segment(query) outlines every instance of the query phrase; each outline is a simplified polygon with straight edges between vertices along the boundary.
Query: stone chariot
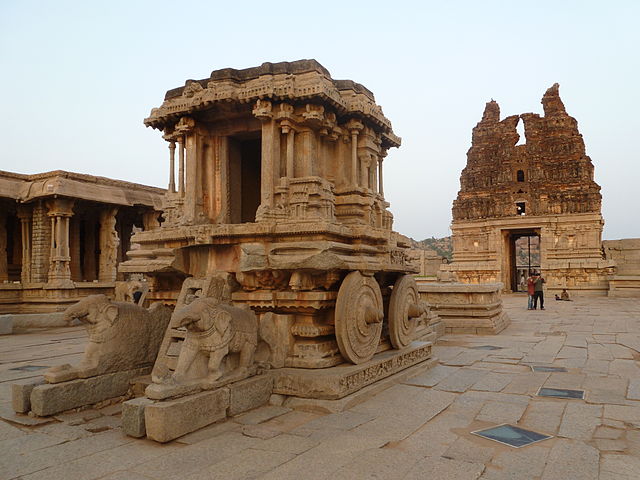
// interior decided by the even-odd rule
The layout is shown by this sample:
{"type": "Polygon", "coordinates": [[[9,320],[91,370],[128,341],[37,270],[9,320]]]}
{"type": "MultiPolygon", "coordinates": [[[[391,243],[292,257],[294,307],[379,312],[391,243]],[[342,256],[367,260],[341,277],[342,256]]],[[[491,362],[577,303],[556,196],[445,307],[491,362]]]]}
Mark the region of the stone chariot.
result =
{"type": "MultiPolygon", "coordinates": [[[[389,148],[401,145],[369,89],[350,80],[333,80],[328,71],[313,59],[272,64],[242,70],[226,69],[215,71],[205,80],[188,80],[185,86],[167,91],[164,103],[145,120],[146,125],[162,131],[169,146],[169,183],[161,229],[136,234],[132,240],[140,247],[128,253],[129,260],[120,265],[120,272],[144,274],[149,280],[147,300],[176,304],[176,313],[199,297],[216,298],[219,303],[253,311],[260,336],[255,355],[256,362],[266,362],[276,372],[273,393],[305,397],[333,399],[343,397],[371,383],[430,358],[430,343],[413,341],[429,339],[429,329],[408,256],[410,241],[392,230],[392,217],[383,193],[383,161],[389,148]],[[335,385],[313,374],[328,371],[345,362],[356,369],[336,372],[335,385]],[[370,366],[378,352],[387,354],[378,366],[370,366]]],[[[172,320],[154,370],[155,383],[175,371],[187,332],[172,320]]],[[[227,373],[215,377],[231,378],[235,363],[229,362],[227,373]]]]}

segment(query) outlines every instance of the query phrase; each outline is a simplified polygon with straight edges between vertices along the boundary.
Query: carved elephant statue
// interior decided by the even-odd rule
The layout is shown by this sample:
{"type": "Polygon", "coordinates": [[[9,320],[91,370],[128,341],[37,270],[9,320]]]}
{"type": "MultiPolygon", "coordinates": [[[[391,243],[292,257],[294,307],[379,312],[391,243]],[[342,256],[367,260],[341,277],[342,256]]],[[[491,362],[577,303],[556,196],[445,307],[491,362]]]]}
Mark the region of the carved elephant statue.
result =
{"type": "Polygon", "coordinates": [[[85,324],[89,336],[83,359],[76,367],[67,364],[49,369],[45,374],[45,380],[52,384],[77,378],[85,378],[112,372],[135,369],[152,365],[157,355],[159,347],[171,315],[171,310],[159,304],[153,305],[149,310],[128,302],[113,302],[105,295],[90,295],[64,310],[64,319],[68,322],[77,319],[85,324]]]}
{"type": "Polygon", "coordinates": [[[172,323],[181,327],[185,327],[187,331],[184,343],[180,351],[175,371],[173,375],[173,380],[178,383],[188,380],[193,380],[194,374],[191,370],[195,359],[200,354],[208,355],[207,374],[204,384],[212,384],[224,374],[221,368],[223,359],[230,353],[239,353],[239,365],[234,374],[239,375],[247,371],[254,361],[254,355],[258,342],[258,323],[256,315],[251,311],[225,304],[214,298],[196,298],[193,302],[174,312],[172,323]]]}

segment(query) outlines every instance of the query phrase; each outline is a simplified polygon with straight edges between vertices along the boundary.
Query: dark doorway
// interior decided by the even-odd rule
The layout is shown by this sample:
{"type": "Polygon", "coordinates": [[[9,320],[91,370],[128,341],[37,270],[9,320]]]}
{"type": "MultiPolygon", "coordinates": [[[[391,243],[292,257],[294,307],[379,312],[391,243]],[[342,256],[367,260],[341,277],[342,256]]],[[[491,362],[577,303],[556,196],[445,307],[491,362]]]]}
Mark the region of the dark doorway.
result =
{"type": "Polygon", "coordinates": [[[509,238],[510,250],[510,277],[511,290],[514,292],[526,292],[527,288],[526,279],[534,270],[539,271],[541,262],[540,257],[540,237],[538,233],[534,231],[511,232],[509,238]]]}
{"type": "Polygon", "coordinates": [[[256,213],[261,201],[261,139],[259,135],[252,138],[230,138],[229,143],[230,200],[230,223],[239,223],[254,222],[256,213]]]}
{"type": "Polygon", "coordinates": [[[14,282],[21,281],[22,263],[22,234],[20,221],[18,217],[12,214],[7,215],[5,228],[7,239],[6,249],[7,277],[10,282],[14,282]]]}

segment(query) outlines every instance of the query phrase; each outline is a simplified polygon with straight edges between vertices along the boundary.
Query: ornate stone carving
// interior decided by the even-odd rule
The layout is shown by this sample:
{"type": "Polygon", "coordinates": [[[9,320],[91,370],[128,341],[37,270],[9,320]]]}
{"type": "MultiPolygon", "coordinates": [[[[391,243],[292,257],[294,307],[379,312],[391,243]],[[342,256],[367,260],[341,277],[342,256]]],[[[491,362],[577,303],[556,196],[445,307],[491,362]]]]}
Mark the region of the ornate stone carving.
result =
{"type": "Polygon", "coordinates": [[[99,242],[100,246],[99,269],[99,280],[105,282],[114,282],[116,279],[118,255],[118,249],[120,242],[116,228],[116,220],[117,208],[108,208],[100,212],[100,235],[99,242]]]}
{"type": "Polygon", "coordinates": [[[187,84],[184,88],[182,95],[185,97],[190,98],[192,97],[203,90],[203,89],[202,85],[198,82],[194,81],[192,81],[187,83],[187,84]]]}
{"type": "Polygon", "coordinates": [[[254,313],[247,309],[243,309],[219,303],[215,298],[198,298],[188,305],[175,312],[175,320],[179,327],[185,327],[187,331],[184,344],[181,351],[173,378],[177,382],[193,379],[194,375],[193,367],[196,356],[201,352],[208,357],[207,375],[202,381],[207,384],[212,384],[223,376],[224,372],[221,368],[223,359],[230,353],[240,353],[239,364],[233,376],[241,376],[248,372],[248,368],[253,364],[253,356],[258,342],[257,331],[257,319],[254,313]]]}
{"type": "Polygon", "coordinates": [[[263,120],[268,120],[273,117],[272,108],[272,104],[270,101],[258,99],[256,103],[252,113],[257,118],[263,120]]]}

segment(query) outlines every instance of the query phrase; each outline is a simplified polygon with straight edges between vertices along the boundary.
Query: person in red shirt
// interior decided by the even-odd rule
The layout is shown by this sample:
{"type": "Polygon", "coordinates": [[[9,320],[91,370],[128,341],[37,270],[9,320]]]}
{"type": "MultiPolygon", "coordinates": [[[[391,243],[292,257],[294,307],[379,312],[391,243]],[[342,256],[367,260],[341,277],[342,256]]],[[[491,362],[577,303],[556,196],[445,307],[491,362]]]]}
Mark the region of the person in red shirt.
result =
{"type": "Polygon", "coordinates": [[[531,273],[527,279],[528,302],[528,310],[532,310],[533,308],[533,298],[534,294],[535,282],[534,273],[531,273]]]}

